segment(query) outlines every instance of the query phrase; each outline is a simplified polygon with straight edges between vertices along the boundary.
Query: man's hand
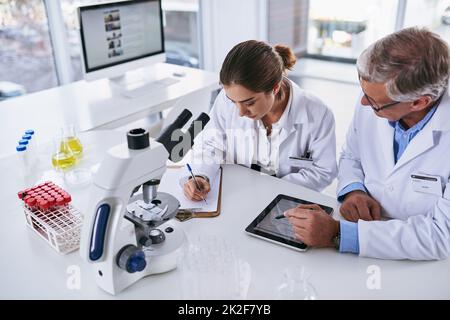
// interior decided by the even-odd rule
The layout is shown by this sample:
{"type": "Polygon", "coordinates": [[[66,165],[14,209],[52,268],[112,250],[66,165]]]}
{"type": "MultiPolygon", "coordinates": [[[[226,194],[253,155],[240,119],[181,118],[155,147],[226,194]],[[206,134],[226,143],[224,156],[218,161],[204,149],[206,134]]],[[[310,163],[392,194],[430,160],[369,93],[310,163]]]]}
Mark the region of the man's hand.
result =
{"type": "Polygon", "coordinates": [[[186,197],[191,200],[197,201],[201,201],[207,194],[210,190],[210,185],[207,180],[201,177],[196,176],[196,179],[201,190],[198,190],[196,186],[195,182],[192,178],[187,181],[184,185],[183,190],[186,197]]]}
{"type": "Polygon", "coordinates": [[[337,234],[339,230],[339,221],[335,220],[329,215],[318,205],[299,205],[298,207],[288,210],[284,213],[293,227],[296,238],[297,238],[308,246],[317,247],[334,247],[333,239],[337,234]]]}
{"type": "Polygon", "coordinates": [[[368,221],[381,219],[381,208],[380,204],[366,193],[362,191],[357,190],[351,192],[346,195],[344,200],[340,208],[340,213],[345,219],[349,221],[356,222],[360,219],[368,221]]]}

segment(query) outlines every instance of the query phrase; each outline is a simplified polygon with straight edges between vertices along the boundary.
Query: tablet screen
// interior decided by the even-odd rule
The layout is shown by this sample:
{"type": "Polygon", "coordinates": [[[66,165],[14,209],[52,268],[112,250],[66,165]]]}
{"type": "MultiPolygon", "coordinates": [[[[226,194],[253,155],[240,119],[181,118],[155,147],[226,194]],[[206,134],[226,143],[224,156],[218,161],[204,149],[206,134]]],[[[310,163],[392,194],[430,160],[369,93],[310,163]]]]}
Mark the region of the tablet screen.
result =
{"type": "Polygon", "coordinates": [[[295,207],[299,205],[296,201],[288,200],[283,198],[266,214],[262,221],[257,224],[254,229],[260,231],[268,233],[273,235],[280,236],[293,241],[296,241],[292,226],[286,218],[276,219],[276,217],[283,214],[287,210],[295,207]]]}
{"type": "MultiPolygon", "coordinates": [[[[271,241],[290,246],[295,248],[304,250],[307,246],[299,240],[295,238],[295,235],[292,226],[286,218],[276,219],[287,210],[296,207],[301,204],[314,204],[311,202],[281,194],[276,197],[246,229],[249,233],[271,241]]],[[[320,205],[318,205],[329,214],[333,213],[333,208],[320,205]]]]}

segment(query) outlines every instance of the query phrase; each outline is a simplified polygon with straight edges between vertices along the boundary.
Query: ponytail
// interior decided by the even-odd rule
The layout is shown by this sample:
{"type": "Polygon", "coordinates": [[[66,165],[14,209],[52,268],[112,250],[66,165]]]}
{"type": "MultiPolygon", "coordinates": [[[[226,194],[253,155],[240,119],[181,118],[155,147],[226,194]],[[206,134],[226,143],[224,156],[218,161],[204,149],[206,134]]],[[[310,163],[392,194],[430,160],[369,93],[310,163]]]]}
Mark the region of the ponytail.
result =
{"type": "Polygon", "coordinates": [[[284,70],[292,70],[292,69],[295,64],[297,60],[297,59],[291,48],[287,46],[279,44],[278,44],[274,46],[274,49],[282,59],[284,70]]]}

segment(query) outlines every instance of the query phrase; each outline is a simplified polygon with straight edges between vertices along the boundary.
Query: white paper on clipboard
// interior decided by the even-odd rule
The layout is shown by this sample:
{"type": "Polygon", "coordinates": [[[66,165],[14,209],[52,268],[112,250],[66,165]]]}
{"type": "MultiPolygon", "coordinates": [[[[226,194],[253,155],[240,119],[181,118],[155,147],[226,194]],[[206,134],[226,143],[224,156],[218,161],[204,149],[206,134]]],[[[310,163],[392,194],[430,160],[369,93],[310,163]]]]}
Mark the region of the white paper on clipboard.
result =
{"type": "Polygon", "coordinates": [[[221,178],[220,176],[221,170],[217,170],[216,176],[210,179],[211,185],[211,189],[205,199],[207,203],[203,201],[193,201],[186,198],[183,191],[182,186],[180,186],[180,180],[185,176],[189,176],[189,172],[185,166],[180,167],[168,167],[161,180],[158,191],[168,193],[177,198],[180,203],[180,209],[188,209],[196,208],[195,212],[218,212],[220,184],[221,178]]]}

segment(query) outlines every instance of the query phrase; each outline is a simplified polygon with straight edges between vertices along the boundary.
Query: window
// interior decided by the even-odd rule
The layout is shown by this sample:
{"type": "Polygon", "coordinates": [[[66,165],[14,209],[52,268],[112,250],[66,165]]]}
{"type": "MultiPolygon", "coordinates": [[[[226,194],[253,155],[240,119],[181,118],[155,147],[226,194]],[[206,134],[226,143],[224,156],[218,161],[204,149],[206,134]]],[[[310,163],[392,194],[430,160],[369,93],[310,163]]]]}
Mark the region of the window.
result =
{"type": "Polygon", "coordinates": [[[50,88],[58,85],[58,81],[55,69],[53,51],[50,39],[48,24],[45,6],[42,0],[17,0],[13,1],[0,1],[0,80],[2,88],[6,82],[11,82],[19,87],[23,87],[24,91],[30,93],[50,88]]]}
{"type": "MultiPolygon", "coordinates": [[[[199,45],[197,33],[198,17],[198,0],[186,0],[182,1],[166,0],[162,0],[162,6],[164,13],[164,27],[167,62],[197,68],[199,67],[199,45]]],[[[69,44],[72,72],[74,80],[78,80],[82,79],[81,52],[77,11],[78,6],[93,4],[103,2],[102,0],[64,0],[60,2],[67,31],[67,36],[69,44]]]]}
{"type": "Polygon", "coordinates": [[[79,26],[77,12],[77,8],[80,6],[87,5],[104,2],[105,1],[99,0],[62,0],[61,3],[61,8],[67,32],[67,38],[69,49],[73,80],[76,81],[82,79],[81,50],[80,38],[79,31],[79,26]]]}
{"type": "Polygon", "coordinates": [[[309,10],[308,50],[308,54],[313,56],[320,57],[338,58],[350,60],[356,59],[363,50],[370,44],[380,38],[394,31],[396,19],[398,1],[384,0],[368,0],[364,1],[354,0],[342,0],[338,1],[320,0],[310,0],[309,10]]]}
{"type": "MultiPolygon", "coordinates": [[[[354,62],[364,48],[378,39],[400,28],[416,25],[425,26],[439,34],[446,40],[450,40],[450,0],[417,0],[413,1],[399,0],[342,0],[338,1],[322,0],[266,0],[268,10],[266,19],[268,40],[272,43],[287,43],[298,53],[306,51],[309,56],[326,59],[350,61],[354,62]]],[[[82,78],[77,11],[77,6],[99,3],[105,0],[63,0],[58,2],[49,0],[0,0],[0,93],[6,84],[22,88],[16,92],[35,92],[82,78]],[[59,27],[62,13],[66,31],[59,27]],[[56,36],[62,33],[66,39],[56,36]]],[[[191,67],[200,67],[202,41],[199,37],[199,0],[162,0],[164,15],[165,48],[168,62],[191,67]]]]}
{"type": "MultiPolygon", "coordinates": [[[[46,0],[20,0],[8,1],[0,0],[0,93],[6,88],[13,88],[14,94],[30,93],[54,87],[60,84],[55,62],[55,54],[50,35],[48,16],[46,9],[46,0]]],[[[200,48],[198,34],[198,14],[199,0],[161,0],[164,12],[164,26],[165,30],[167,62],[198,68],[200,48]]],[[[71,71],[70,82],[82,79],[81,53],[77,11],[78,6],[104,2],[104,0],[63,0],[58,2],[60,4],[66,30],[66,37],[67,43],[62,44],[68,51],[59,53],[57,58],[69,56],[59,68],[71,71]]]]}
{"type": "Polygon", "coordinates": [[[162,0],[162,6],[164,13],[165,22],[164,26],[167,62],[171,63],[195,68],[199,68],[199,53],[200,49],[198,28],[199,22],[199,0],[162,0]]]}
{"type": "Polygon", "coordinates": [[[450,42],[450,0],[417,0],[415,1],[408,1],[406,8],[404,26],[408,27],[417,25],[426,27],[430,30],[440,35],[445,41],[450,42]]]}

